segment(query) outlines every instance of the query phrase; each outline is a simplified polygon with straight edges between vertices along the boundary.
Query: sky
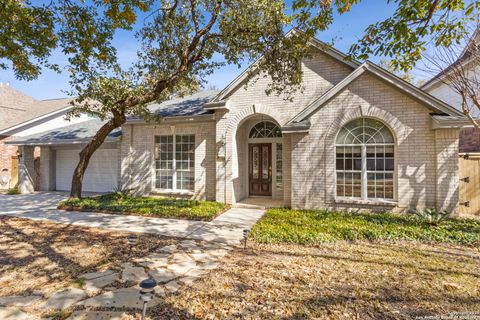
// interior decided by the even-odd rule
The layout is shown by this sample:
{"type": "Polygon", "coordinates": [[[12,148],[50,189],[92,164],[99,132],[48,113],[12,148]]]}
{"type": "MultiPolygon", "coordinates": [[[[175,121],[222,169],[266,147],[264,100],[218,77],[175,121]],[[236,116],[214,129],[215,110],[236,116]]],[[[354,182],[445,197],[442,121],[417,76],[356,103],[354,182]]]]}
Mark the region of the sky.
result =
{"type": "MultiPolygon", "coordinates": [[[[333,23],[328,30],[317,34],[317,38],[328,43],[334,40],[334,47],[340,51],[347,52],[351,44],[355,43],[363,34],[363,32],[369,24],[382,20],[392,14],[395,9],[392,4],[387,4],[386,1],[374,0],[365,0],[358,5],[354,6],[350,12],[343,15],[336,15],[333,23]]],[[[11,70],[0,70],[0,82],[7,83],[11,86],[37,99],[50,99],[68,96],[65,92],[69,90],[68,77],[66,73],[58,74],[49,70],[44,70],[42,74],[38,79],[31,81],[23,81],[17,80],[11,70]]],[[[122,64],[126,66],[135,60],[136,55],[137,43],[132,39],[132,35],[126,32],[122,32],[117,35],[114,42],[118,50],[118,56],[122,64]]],[[[245,63],[239,68],[231,65],[223,67],[207,78],[207,83],[206,87],[214,87],[220,89],[226,86],[244,70],[249,66],[245,63]]],[[[50,61],[61,65],[66,63],[66,58],[61,52],[54,52],[50,61]]],[[[371,57],[370,60],[377,63],[381,57],[371,57]]]]}

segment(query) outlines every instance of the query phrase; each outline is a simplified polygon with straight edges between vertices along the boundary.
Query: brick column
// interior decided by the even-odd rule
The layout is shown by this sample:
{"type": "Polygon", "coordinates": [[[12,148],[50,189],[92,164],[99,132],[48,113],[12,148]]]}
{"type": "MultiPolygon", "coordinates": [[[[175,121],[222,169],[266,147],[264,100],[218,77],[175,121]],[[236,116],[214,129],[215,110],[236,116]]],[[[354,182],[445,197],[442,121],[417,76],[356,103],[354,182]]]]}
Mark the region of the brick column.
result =
{"type": "Polygon", "coordinates": [[[436,167],[436,208],[439,210],[446,210],[454,214],[458,214],[459,194],[459,182],[458,151],[459,129],[437,129],[435,133],[436,167]]]}
{"type": "Polygon", "coordinates": [[[19,189],[21,193],[30,193],[34,192],[34,175],[35,177],[34,168],[34,146],[20,146],[19,149],[21,156],[19,160],[19,189]]]}

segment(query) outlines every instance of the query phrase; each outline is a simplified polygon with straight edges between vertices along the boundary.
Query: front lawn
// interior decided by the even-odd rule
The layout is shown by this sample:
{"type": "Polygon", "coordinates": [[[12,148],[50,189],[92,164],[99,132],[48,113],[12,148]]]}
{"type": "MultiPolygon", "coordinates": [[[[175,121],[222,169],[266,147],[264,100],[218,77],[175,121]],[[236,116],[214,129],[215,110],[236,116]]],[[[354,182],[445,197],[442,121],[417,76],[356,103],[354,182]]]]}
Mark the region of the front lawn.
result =
{"type": "Polygon", "coordinates": [[[385,213],[356,213],[279,209],[269,209],[264,216],[255,226],[252,231],[252,238],[261,243],[287,243],[314,244],[344,240],[396,241],[407,240],[426,242],[441,242],[473,246],[480,244],[480,221],[463,219],[447,219],[435,225],[429,223],[415,215],[400,215],[385,213]]]}
{"type": "Polygon", "coordinates": [[[478,248],[445,244],[427,244],[410,242],[396,243],[347,242],[343,241],[315,246],[307,246],[291,244],[258,244],[250,241],[247,250],[236,249],[221,262],[220,269],[215,270],[214,276],[205,277],[195,282],[192,287],[184,288],[175,294],[166,294],[159,306],[151,308],[151,319],[303,319],[348,320],[352,319],[373,320],[456,319],[468,319],[468,311],[473,319],[480,306],[480,273],[478,267],[480,256],[478,248]]]}
{"type": "MultiPolygon", "coordinates": [[[[78,287],[82,282],[80,276],[84,273],[119,269],[122,264],[147,255],[161,247],[177,243],[175,239],[170,239],[154,234],[134,234],[138,237],[136,245],[132,248],[128,245],[127,240],[132,233],[84,227],[31,220],[13,217],[0,216],[0,300],[13,296],[21,300],[21,296],[38,296],[43,298],[35,302],[21,307],[24,311],[37,316],[47,316],[48,310],[42,305],[53,293],[65,288],[78,287]]],[[[109,285],[118,288],[124,287],[125,283],[115,282],[109,285]]]]}
{"type": "Polygon", "coordinates": [[[109,194],[98,196],[79,199],[67,200],[60,203],[58,208],[67,210],[90,211],[124,214],[129,214],[154,217],[186,219],[191,220],[211,220],[226,210],[228,206],[222,203],[207,201],[174,199],[170,198],[160,198],[140,197],[124,196],[116,194],[109,194]]]}

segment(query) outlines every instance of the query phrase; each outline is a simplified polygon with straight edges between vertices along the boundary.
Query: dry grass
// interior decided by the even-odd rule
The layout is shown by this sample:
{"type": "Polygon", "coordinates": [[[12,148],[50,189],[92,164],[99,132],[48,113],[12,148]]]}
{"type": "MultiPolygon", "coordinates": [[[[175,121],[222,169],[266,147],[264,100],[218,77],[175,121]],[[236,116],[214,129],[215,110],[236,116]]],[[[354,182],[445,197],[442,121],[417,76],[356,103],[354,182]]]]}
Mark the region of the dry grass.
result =
{"type": "Polygon", "coordinates": [[[480,254],[478,248],[474,248],[446,245],[429,245],[410,242],[406,243],[361,243],[339,242],[312,247],[293,245],[266,245],[252,244],[253,250],[236,250],[226,259],[220,270],[215,271],[208,277],[194,283],[193,288],[183,289],[180,294],[167,296],[165,304],[156,309],[152,318],[227,319],[231,318],[254,319],[412,319],[420,315],[436,315],[456,311],[480,311],[480,254]]]}
{"type": "Polygon", "coordinates": [[[146,255],[157,247],[171,243],[174,241],[153,235],[138,234],[138,243],[131,252],[127,243],[127,238],[130,233],[122,232],[112,232],[100,229],[79,227],[10,217],[0,217],[0,296],[17,295],[41,294],[47,297],[54,291],[78,282],[78,276],[86,272],[98,271],[117,267],[122,263],[129,261],[134,257],[138,257],[146,255]]]}

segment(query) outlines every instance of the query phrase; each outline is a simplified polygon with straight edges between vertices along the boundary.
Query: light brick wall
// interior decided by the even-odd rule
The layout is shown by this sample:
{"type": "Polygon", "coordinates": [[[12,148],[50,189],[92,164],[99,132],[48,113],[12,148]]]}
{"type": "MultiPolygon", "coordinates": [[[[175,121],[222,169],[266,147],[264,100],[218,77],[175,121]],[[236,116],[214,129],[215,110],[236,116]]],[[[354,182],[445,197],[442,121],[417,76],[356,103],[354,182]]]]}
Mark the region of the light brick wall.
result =
{"type": "MultiPolygon", "coordinates": [[[[372,75],[364,74],[315,113],[311,118],[311,128],[309,133],[286,133],[283,138],[284,204],[296,208],[375,209],[385,209],[403,212],[415,208],[435,207],[455,211],[458,204],[458,134],[456,130],[432,130],[430,110],[415,100],[372,75]],[[395,206],[382,207],[358,203],[343,204],[336,201],[335,144],[335,139],[340,128],[348,122],[359,117],[370,117],[380,120],[390,128],[395,137],[395,206]]],[[[242,161],[247,151],[246,134],[242,128],[252,117],[261,115],[283,125],[311,102],[340,81],[351,72],[347,66],[325,55],[320,54],[313,59],[304,62],[305,92],[298,92],[293,102],[284,100],[280,97],[265,95],[268,79],[259,79],[254,85],[247,88],[240,86],[229,96],[230,112],[216,112],[215,122],[153,125],[126,125],[122,128],[120,176],[123,187],[135,189],[140,195],[151,192],[153,173],[153,150],[154,136],[161,134],[196,134],[195,179],[195,197],[231,203],[235,202],[246,196],[246,182],[242,177],[249,165],[242,161]]]]}
{"type": "Polygon", "coordinates": [[[456,213],[458,212],[459,192],[459,178],[458,174],[459,170],[458,147],[458,143],[459,129],[440,129],[435,131],[435,137],[436,139],[435,148],[437,156],[436,160],[437,180],[437,209],[456,213]]]}
{"type": "Polygon", "coordinates": [[[458,178],[458,172],[452,164],[459,159],[455,156],[459,135],[451,134],[448,140],[448,150],[444,151],[445,142],[440,143],[441,147],[436,147],[436,133],[431,128],[430,110],[409,97],[372,76],[367,74],[354,81],[349,87],[329,102],[311,118],[312,125],[308,135],[302,137],[298,135],[292,136],[292,171],[296,173],[292,175],[292,208],[313,208],[324,207],[356,209],[366,208],[370,206],[350,204],[346,205],[335,202],[335,138],[341,127],[351,120],[362,116],[375,118],[385,123],[391,130],[396,138],[395,157],[396,172],[395,197],[397,204],[396,211],[406,211],[412,208],[436,207],[442,200],[451,208],[457,200],[454,192],[444,191],[437,196],[437,184],[442,182],[447,190],[456,189],[455,182],[458,178]],[[445,153],[438,162],[447,163],[452,170],[447,177],[437,181],[437,152],[445,153]]]}
{"type": "MultiPolygon", "coordinates": [[[[323,53],[317,52],[312,58],[304,61],[302,65],[304,76],[304,90],[297,92],[293,101],[285,100],[285,97],[273,95],[267,96],[264,91],[268,88],[269,78],[261,78],[246,88],[241,85],[228,97],[230,105],[230,112],[223,114],[219,114],[217,119],[216,134],[217,144],[224,138],[226,143],[225,154],[225,161],[221,157],[217,162],[217,175],[216,200],[231,203],[238,201],[243,194],[236,189],[242,186],[235,182],[239,179],[238,168],[245,168],[245,164],[238,161],[237,133],[242,124],[250,117],[257,115],[265,115],[281,125],[285,124],[300,111],[304,109],[310,102],[316,99],[343,79],[351,72],[351,68],[323,53]]],[[[284,184],[284,201],[289,199],[291,195],[285,194],[290,192],[290,177],[286,177],[284,184]]],[[[286,149],[284,161],[289,164],[289,154],[286,149]]]]}
{"type": "Polygon", "coordinates": [[[192,134],[195,135],[195,184],[193,198],[215,200],[215,123],[212,121],[209,122],[198,122],[187,124],[134,125],[124,125],[122,128],[122,138],[120,148],[121,157],[120,176],[121,186],[127,189],[131,189],[137,194],[146,195],[152,192],[152,188],[154,180],[154,135],[192,134]]]}

